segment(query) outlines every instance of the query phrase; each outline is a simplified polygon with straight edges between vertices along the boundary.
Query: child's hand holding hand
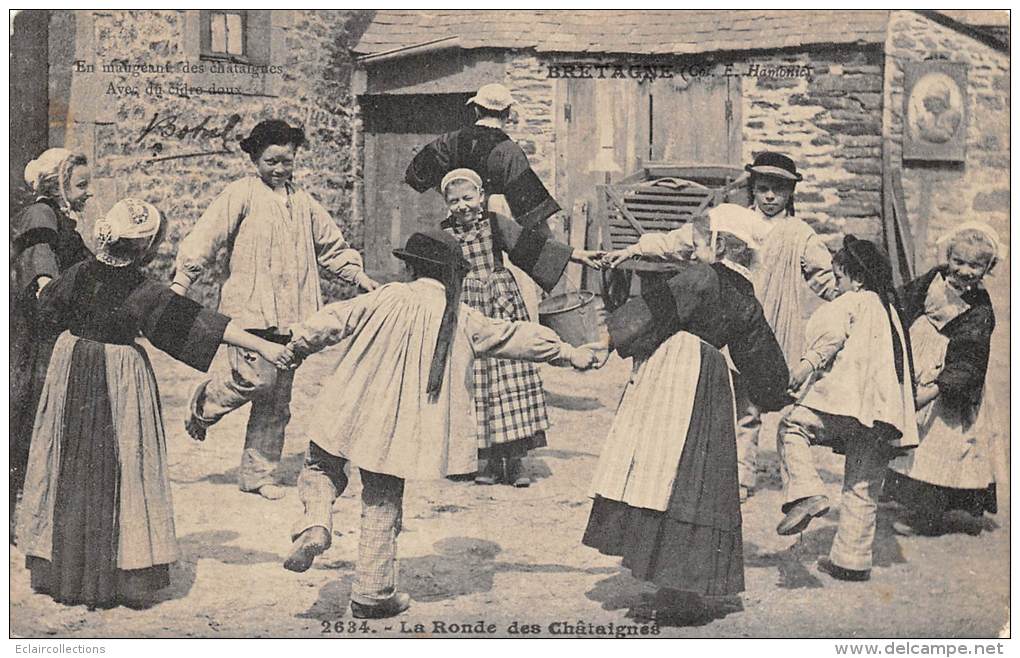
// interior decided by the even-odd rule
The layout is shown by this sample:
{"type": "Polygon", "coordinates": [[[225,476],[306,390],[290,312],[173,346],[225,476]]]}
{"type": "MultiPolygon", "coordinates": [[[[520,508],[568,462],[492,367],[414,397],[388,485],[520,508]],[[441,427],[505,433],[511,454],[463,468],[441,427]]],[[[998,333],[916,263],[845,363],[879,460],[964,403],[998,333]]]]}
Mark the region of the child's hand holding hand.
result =
{"type": "Polygon", "coordinates": [[[595,365],[597,361],[596,356],[593,350],[586,346],[582,346],[573,349],[570,356],[570,364],[577,370],[583,371],[589,369],[595,365]]]}
{"type": "Polygon", "coordinates": [[[363,271],[358,274],[356,284],[368,292],[376,290],[381,285],[370,277],[363,271]]]}
{"type": "Polygon", "coordinates": [[[283,368],[289,370],[294,370],[302,363],[307,356],[307,352],[295,341],[292,340],[286,347],[286,352],[284,356],[284,363],[283,368]]]}
{"type": "Polygon", "coordinates": [[[262,357],[271,363],[277,368],[283,370],[291,369],[294,359],[293,352],[286,346],[267,341],[263,341],[264,344],[260,346],[258,351],[262,357]]]}
{"type": "Polygon", "coordinates": [[[929,386],[936,382],[942,371],[943,367],[940,363],[918,373],[915,378],[917,386],[919,387],[929,386]]]}
{"type": "Polygon", "coordinates": [[[582,349],[590,350],[594,356],[594,362],[592,366],[596,369],[602,368],[607,363],[611,350],[608,333],[598,341],[581,346],[582,349]]]}
{"type": "Polygon", "coordinates": [[[615,268],[632,258],[631,252],[627,249],[620,249],[605,253],[602,259],[603,267],[615,268]]]}
{"type": "Polygon", "coordinates": [[[802,387],[814,371],[812,364],[806,360],[801,360],[796,368],[790,372],[789,385],[789,390],[796,391],[802,387]]]}
{"type": "Polygon", "coordinates": [[[570,256],[570,260],[590,268],[598,270],[602,268],[604,252],[575,249],[570,256]]]}

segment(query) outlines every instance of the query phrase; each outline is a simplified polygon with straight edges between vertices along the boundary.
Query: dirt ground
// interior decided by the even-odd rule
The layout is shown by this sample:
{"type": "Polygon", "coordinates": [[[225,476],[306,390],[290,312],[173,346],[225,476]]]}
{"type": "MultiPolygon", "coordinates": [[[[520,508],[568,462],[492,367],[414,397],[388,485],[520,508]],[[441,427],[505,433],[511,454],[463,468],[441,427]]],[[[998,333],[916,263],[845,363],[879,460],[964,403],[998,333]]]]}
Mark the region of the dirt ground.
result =
{"type": "MultiPolygon", "coordinates": [[[[163,396],[181,560],[171,570],[172,585],[146,608],[87,611],[83,606],[65,607],[31,591],[22,553],[11,548],[11,633],[19,637],[377,637],[448,633],[459,624],[474,632],[480,621],[490,626],[473,636],[509,637],[526,627],[545,636],[588,637],[637,623],[633,617],[648,605],[653,589],[633,579],[615,560],[579,544],[590,505],[586,490],[630,366],[615,357],[602,371],[582,373],[543,367],[552,421],[548,448],[536,451],[526,465],[536,482],[531,488],[481,487],[465,481],[410,482],[405,493],[405,527],[400,539],[400,588],[412,594],[413,606],[397,619],[350,625],[349,599],[360,514],[360,484],[356,476],[334,508],[334,544],[307,573],[294,574],[281,567],[301,505],[294,487],[305,445],[304,421],[333,358],[328,352],[310,359],[298,372],[292,420],[282,466],[288,497],[276,502],[238,491],[235,481],[247,411],[226,418],[202,445],[191,441],[182,430],[188,388],[200,375],[150,348],[163,396]]],[[[865,583],[842,583],[816,571],[815,560],[829,550],[838,515],[835,509],[799,537],[780,537],[773,531],[782,514],[773,435],[763,432],[758,492],[743,506],[746,590],[741,596],[707,602],[687,618],[658,628],[659,637],[957,637],[997,637],[1008,622],[1010,523],[1007,496],[981,536],[957,533],[935,538],[905,538],[892,533],[893,508],[881,508],[872,581],[865,583]]],[[[818,465],[836,497],[843,473],[839,459],[817,448],[818,465]]],[[[1008,400],[1006,367],[992,375],[1001,400],[1008,400]]],[[[1008,428],[1008,410],[1003,403],[1000,427],[1008,428]]]]}

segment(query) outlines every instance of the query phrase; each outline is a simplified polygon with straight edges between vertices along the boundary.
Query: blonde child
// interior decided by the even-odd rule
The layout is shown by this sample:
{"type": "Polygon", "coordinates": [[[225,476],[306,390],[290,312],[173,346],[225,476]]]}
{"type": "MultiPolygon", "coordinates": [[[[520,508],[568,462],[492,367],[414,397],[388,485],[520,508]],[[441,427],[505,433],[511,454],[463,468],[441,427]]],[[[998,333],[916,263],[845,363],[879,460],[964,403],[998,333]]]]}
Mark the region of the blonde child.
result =
{"type": "Polygon", "coordinates": [[[998,512],[993,458],[998,435],[986,382],[995,318],[990,296],[982,283],[1006,252],[993,229],[980,221],[962,222],[938,241],[940,265],[906,285],[901,295],[914,351],[920,447],[894,462],[886,478],[885,493],[910,508],[910,517],[893,525],[899,533],[934,535],[945,531],[944,512],[962,509],[975,521],[963,527],[968,532],[979,534],[983,526],[979,521],[985,512],[998,512]]]}

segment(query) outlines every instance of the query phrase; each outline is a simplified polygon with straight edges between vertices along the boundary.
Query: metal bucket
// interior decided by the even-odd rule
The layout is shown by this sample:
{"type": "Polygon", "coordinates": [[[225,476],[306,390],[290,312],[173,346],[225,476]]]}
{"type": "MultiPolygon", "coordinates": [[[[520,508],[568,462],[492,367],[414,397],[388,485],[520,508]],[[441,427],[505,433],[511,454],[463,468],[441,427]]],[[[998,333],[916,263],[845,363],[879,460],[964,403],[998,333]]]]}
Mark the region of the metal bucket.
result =
{"type": "Polygon", "coordinates": [[[539,306],[539,318],[541,324],[552,329],[565,341],[574,346],[579,346],[596,341],[599,336],[600,322],[595,302],[595,293],[584,290],[554,295],[542,301],[539,306]]]}

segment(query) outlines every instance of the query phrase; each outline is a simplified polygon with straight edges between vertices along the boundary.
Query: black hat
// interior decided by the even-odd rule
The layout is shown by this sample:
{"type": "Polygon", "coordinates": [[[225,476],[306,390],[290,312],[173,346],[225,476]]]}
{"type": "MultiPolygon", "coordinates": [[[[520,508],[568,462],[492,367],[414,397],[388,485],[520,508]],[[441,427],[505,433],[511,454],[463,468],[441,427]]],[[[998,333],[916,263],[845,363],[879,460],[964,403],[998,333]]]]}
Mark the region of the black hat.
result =
{"type": "Polygon", "coordinates": [[[470,266],[462,253],[462,247],[454,237],[439,229],[429,229],[412,234],[408,239],[404,249],[395,249],[392,253],[401,260],[430,264],[441,268],[445,290],[446,303],[428,376],[427,391],[430,400],[436,400],[442,386],[446,363],[456,329],[462,278],[470,266]]]}
{"type": "Polygon", "coordinates": [[[464,257],[461,245],[455,238],[442,230],[436,229],[429,229],[412,234],[408,239],[403,249],[396,249],[392,252],[394,256],[406,261],[415,261],[462,270],[468,269],[468,263],[464,257]]]}
{"type": "Polygon", "coordinates": [[[262,121],[255,126],[247,137],[240,141],[241,149],[255,160],[268,145],[283,145],[292,144],[300,146],[306,143],[305,132],[300,128],[293,127],[284,121],[276,119],[262,121]]]}
{"type": "Polygon", "coordinates": [[[776,177],[798,182],[803,179],[801,175],[797,173],[795,164],[793,160],[787,156],[776,152],[761,152],[754,160],[753,164],[745,166],[745,170],[753,174],[776,177]]]}
{"type": "Polygon", "coordinates": [[[875,290],[882,290],[891,289],[893,285],[892,268],[888,259],[876,244],[870,241],[858,239],[852,235],[845,235],[843,247],[848,254],[867,274],[871,279],[875,290]]]}

